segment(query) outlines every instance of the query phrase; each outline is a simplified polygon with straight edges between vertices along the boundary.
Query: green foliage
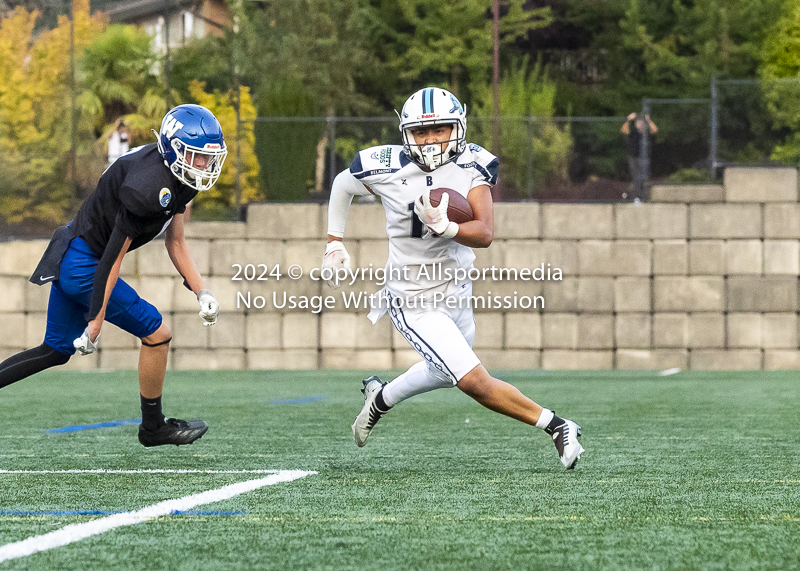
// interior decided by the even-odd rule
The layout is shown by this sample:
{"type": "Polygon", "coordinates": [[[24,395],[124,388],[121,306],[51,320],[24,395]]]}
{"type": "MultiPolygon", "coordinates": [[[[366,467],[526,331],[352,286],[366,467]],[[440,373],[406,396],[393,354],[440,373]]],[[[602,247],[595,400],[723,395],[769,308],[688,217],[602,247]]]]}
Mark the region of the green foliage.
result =
{"type": "MultiPolygon", "coordinates": [[[[562,130],[552,120],[556,90],[554,84],[547,79],[540,61],[529,71],[529,60],[526,55],[502,77],[499,88],[500,97],[499,106],[500,116],[506,119],[500,124],[501,180],[505,195],[521,197],[531,197],[546,184],[556,184],[567,179],[568,158],[572,140],[568,129],[562,130]],[[529,122],[529,116],[536,119],[529,122]]],[[[492,151],[492,125],[493,95],[490,87],[486,86],[481,92],[476,93],[476,104],[473,111],[475,129],[468,139],[477,141],[492,151]]]]}
{"type": "MultiPolygon", "coordinates": [[[[91,133],[91,116],[98,108],[85,98],[78,98],[76,123],[78,128],[73,138],[70,116],[70,23],[66,17],[59,17],[57,26],[34,37],[33,32],[39,14],[19,7],[0,22],[0,148],[3,161],[0,194],[0,215],[11,223],[34,218],[50,223],[64,221],[73,203],[73,189],[69,182],[72,178],[80,187],[91,170],[88,159],[94,139],[91,133]],[[70,172],[73,162],[69,153],[75,139],[75,173],[70,172]]],[[[75,0],[74,44],[79,53],[99,34],[103,26],[102,17],[90,17],[88,0],[75,0]]]]}
{"type": "MultiPolygon", "coordinates": [[[[376,63],[367,45],[363,31],[367,9],[364,2],[353,0],[332,3],[325,0],[295,0],[286,2],[277,2],[244,11],[240,20],[242,58],[240,64],[243,75],[253,86],[259,117],[320,117],[336,115],[367,114],[375,111],[374,103],[358,89],[357,82],[364,69],[374,67],[376,63]]],[[[262,122],[256,125],[257,151],[261,168],[263,193],[270,200],[303,200],[322,186],[329,134],[325,121],[312,122],[262,122]]]]}
{"type": "Polygon", "coordinates": [[[359,0],[344,0],[337,2],[322,0],[293,0],[285,2],[272,2],[265,6],[245,13],[241,21],[242,53],[241,67],[243,75],[251,80],[259,103],[259,109],[269,113],[270,109],[293,107],[292,98],[300,93],[304,104],[297,110],[307,115],[343,115],[368,112],[373,109],[372,103],[358,91],[356,81],[362,68],[376,65],[361,32],[364,25],[365,10],[359,0]],[[275,87],[282,86],[288,88],[284,94],[275,87]],[[261,103],[262,96],[268,100],[261,103]]]}
{"type": "Polygon", "coordinates": [[[81,76],[79,80],[83,88],[81,106],[95,119],[95,128],[102,129],[104,125],[114,122],[117,117],[133,111],[142,94],[155,85],[155,79],[150,72],[155,60],[150,48],[151,39],[143,30],[131,26],[111,25],[85,49],[81,62],[81,76]]]}
{"type": "Polygon", "coordinates": [[[203,38],[195,38],[180,48],[171,50],[169,64],[169,77],[170,85],[179,93],[177,101],[189,101],[193,99],[188,88],[194,80],[199,81],[205,84],[208,90],[226,91],[233,86],[233,72],[231,62],[231,47],[229,43],[229,37],[219,37],[210,35],[203,38]]]}
{"type": "Polygon", "coordinates": [[[207,205],[230,207],[236,204],[237,155],[241,153],[242,172],[239,184],[241,189],[240,204],[246,204],[261,198],[258,186],[259,164],[254,152],[255,138],[253,123],[256,113],[247,87],[241,87],[238,99],[240,118],[238,125],[236,116],[237,94],[233,91],[222,93],[216,90],[212,93],[206,93],[204,84],[195,80],[190,86],[190,93],[197,103],[212,111],[219,121],[225,135],[228,155],[218,182],[209,190],[202,193],[195,199],[201,208],[207,205]]]}
{"type": "MultiPolygon", "coordinates": [[[[395,49],[388,62],[391,69],[409,83],[409,90],[414,91],[424,86],[419,82],[440,85],[449,89],[466,103],[470,103],[472,92],[481,90],[490,81],[492,61],[492,36],[491,3],[484,0],[454,0],[450,2],[430,2],[426,0],[399,0],[392,9],[394,19],[387,22],[394,30],[392,37],[401,49],[395,49]]],[[[546,27],[551,21],[551,11],[549,7],[523,10],[524,0],[506,0],[501,3],[503,15],[500,21],[500,33],[505,50],[515,40],[535,29],[546,27]]],[[[398,108],[410,93],[391,95],[398,108]]],[[[388,10],[384,4],[382,11],[388,10]]]]}
{"type": "Polygon", "coordinates": [[[783,142],[773,150],[772,159],[783,164],[797,164],[800,159],[800,4],[793,3],[789,5],[783,16],[772,29],[764,44],[763,61],[760,71],[762,78],[767,81],[763,86],[764,96],[775,128],[790,130],[783,142]]]}
{"type": "Polygon", "coordinates": [[[681,169],[673,173],[668,177],[667,182],[671,184],[707,184],[709,181],[709,174],[708,170],[685,168],[686,169],[681,169]]]}
{"type": "MultiPolygon", "coordinates": [[[[257,144],[256,150],[260,164],[264,165],[261,171],[263,189],[267,200],[303,201],[314,187],[317,146],[324,135],[325,123],[321,120],[313,122],[259,122],[255,127],[257,144]]],[[[264,86],[259,101],[259,115],[267,117],[306,117],[315,115],[316,105],[311,91],[301,82],[287,78],[264,86]]]]}

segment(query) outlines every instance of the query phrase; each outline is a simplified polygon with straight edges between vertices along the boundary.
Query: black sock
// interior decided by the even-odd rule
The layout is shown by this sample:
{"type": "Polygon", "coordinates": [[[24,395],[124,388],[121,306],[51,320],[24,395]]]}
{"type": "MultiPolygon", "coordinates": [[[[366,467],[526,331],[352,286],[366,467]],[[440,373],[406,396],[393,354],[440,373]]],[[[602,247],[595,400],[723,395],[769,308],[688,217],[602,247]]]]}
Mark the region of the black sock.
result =
{"type": "Polygon", "coordinates": [[[381,413],[385,413],[389,411],[392,407],[386,404],[383,398],[383,387],[378,393],[374,402],[376,407],[381,413]]]}
{"type": "Polygon", "coordinates": [[[545,429],[544,429],[547,434],[552,435],[557,428],[561,426],[565,423],[564,419],[559,417],[554,414],[553,418],[545,429]]]}
{"type": "Polygon", "coordinates": [[[0,388],[4,387],[48,368],[64,364],[70,359],[70,355],[58,351],[44,343],[38,347],[21,352],[0,363],[0,388]]]}
{"type": "Polygon", "coordinates": [[[161,400],[161,396],[151,399],[146,398],[140,395],[140,399],[142,414],[142,424],[146,430],[152,431],[156,430],[165,424],[165,419],[162,411],[161,400]]]}

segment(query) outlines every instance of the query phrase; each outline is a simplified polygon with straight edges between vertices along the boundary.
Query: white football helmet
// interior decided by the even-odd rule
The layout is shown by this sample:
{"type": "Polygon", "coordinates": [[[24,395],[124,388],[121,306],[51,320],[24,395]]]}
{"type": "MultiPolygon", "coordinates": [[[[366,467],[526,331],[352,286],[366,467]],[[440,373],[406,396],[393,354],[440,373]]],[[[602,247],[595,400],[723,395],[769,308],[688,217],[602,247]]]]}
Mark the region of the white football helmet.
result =
{"type": "Polygon", "coordinates": [[[402,136],[404,151],[411,160],[424,167],[434,169],[456,159],[466,149],[466,109],[452,93],[441,88],[429,87],[418,91],[408,98],[398,116],[400,120],[399,128],[402,136]],[[443,144],[427,145],[418,145],[410,130],[416,127],[442,124],[454,125],[450,140],[443,144]]]}

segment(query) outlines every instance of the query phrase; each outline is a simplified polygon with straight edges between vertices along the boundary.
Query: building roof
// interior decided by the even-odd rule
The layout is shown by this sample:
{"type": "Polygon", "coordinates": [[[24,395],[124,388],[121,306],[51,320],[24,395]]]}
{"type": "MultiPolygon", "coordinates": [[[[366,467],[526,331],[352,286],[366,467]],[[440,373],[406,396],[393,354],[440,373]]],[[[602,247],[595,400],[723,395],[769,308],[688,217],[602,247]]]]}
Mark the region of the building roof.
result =
{"type": "Polygon", "coordinates": [[[127,0],[129,1],[119,2],[108,7],[106,11],[108,14],[112,23],[127,23],[147,18],[155,17],[166,13],[170,13],[180,9],[184,9],[200,3],[196,0],[127,0]]]}

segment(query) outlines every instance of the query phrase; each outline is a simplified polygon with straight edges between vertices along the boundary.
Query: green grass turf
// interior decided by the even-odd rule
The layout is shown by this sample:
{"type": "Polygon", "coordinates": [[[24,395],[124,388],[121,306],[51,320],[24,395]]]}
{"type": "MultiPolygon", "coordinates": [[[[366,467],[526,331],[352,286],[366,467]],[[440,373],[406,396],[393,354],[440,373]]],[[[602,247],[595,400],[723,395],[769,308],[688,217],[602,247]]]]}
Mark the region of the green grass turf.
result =
{"type": "MultiPolygon", "coordinates": [[[[566,373],[525,371],[499,373],[532,398],[583,425],[585,453],[575,472],[564,471],[546,434],[482,408],[455,389],[434,391],[405,402],[381,421],[364,450],[354,446],[349,426],[361,406],[360,372],[178,372],[167,375],[165,413],[181,417],[202,417],[212,425],[208,434],[192,447],[144,449],[136,441],[134,425],[61,434],[44,433],[47,429],[138,417],[136,373],[46,373],[0,391],[0,468],[8,470],[193,468],[200,469],[303,469],[320,474],[272,486],[196,509],[242,511],[244,515],[174,515],[114,530],[67,546],[0,564],[0,569],[702,569],[797,569],[800,565],[800,388],[796,373],[686,373],[662,378],[651,372],[566,373]],[[270,404],[275,401],[322,396],[322,400],[294,404],[270,404]]],[[[0,475],[0,510],[133,510],[261,475],[0,475]]],[[[0,515],[0,545],[102,516],[29,515],[0,515]]]]}

